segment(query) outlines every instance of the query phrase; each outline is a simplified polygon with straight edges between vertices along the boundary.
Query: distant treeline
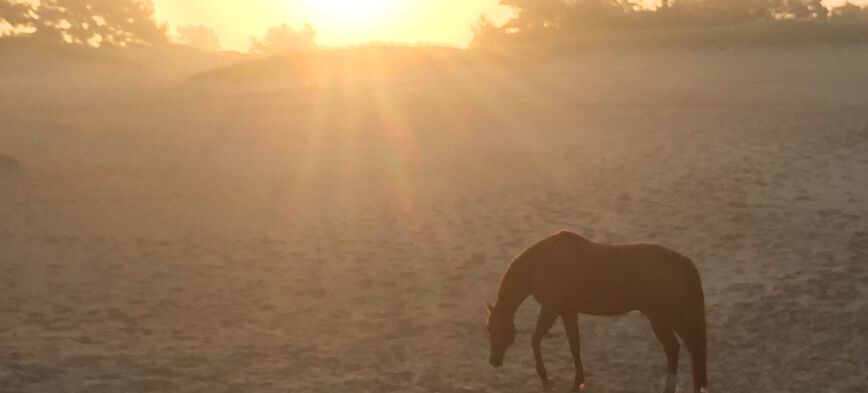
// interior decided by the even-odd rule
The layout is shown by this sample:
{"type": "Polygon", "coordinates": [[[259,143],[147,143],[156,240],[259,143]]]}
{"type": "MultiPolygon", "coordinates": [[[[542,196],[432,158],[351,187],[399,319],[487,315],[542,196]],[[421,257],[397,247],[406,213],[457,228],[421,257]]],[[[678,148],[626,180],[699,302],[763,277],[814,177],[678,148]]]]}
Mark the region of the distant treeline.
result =
{"type": "MultiPolygon", "coordinates": [[[[868,9],[848,3],[829,10],[818,0],[661,0],[657,3],[638,3],[651,0],[502,0],[501,4],[513,8],[515,17],[502,24],[496,24],[483,17],[476,26],[472,47],[485,49],[518,44],[547,50],[553,47],[564,50],[582,46],[691,45],[701,46],[737,42],[757,42],[868,41],[868,9]]],[[[176,42],[209,51],[218,51],[220,44],[212,29],[202,26],[178,26],[173,36],[167,25],[155,22],[153,0],[0,0],[0,39],[14,36],[18,40],[78,45],[84,47],[109,47],[152,46],[176,42]]],[[[316,31],[309,23],[298,29],[284,24],[267,29],[262,40],[252,39],[250,51],[256,53],[275,54],[315,48],[316,31]]]]}
{"type": "Polygon", "coordinates": [[[475,28],[474,47],[487,47],[519,43],[550,42],[557,40],[586,40],[593,37],[619,41],[637,31],[657,36],[663,40],[676,41],[674,30],[688,31],[699,36],[677,38],[698,44],[726,36],[739,35],[741,28],[756,35],[758,39],[768,38],[772,40],[811,38],[810,34],[817,33],[817,40],[825,38],[842,38],[868,40],[868,9],[849,3],[829,9],[818,0],[663,0],[651,6],[631,0],[502,0],[501,4],[514,8],[515,17],[500,26],[483,17],[475,28]]]}
{"type": "Polygon", "coordinates": [[[167,42],[166,27],[159,25],[154,19],[154,9],[151,0],[41,0],[37,2],[18,0],[0,0],[0,23],[7,25],[6,35],[24,35],[32,39],[47,42],[61,42],[91,46],[119,46],[152,45],[167,42]]]}
{"type": "MultiPolygon", "coordinates": [[[[153,0],[38,0],[0,0],[0,38],[15,37],[17,41],[26,40],[41,43],[71,44],[86,47],[110,47],[153,46],[176,42],[208,51],[219,50],[220,44],[212,29],[202,26],[178,26],[174,36],[170,36],[168,25],[158,23],[154,18],[153,0]]],[[[300,29],[294,29],[285,24],[267,29],[263,40],[254,39],[251,43],[251,52],[272,53],[315,47],[314,39],[317,32],[308,23],[300,29]]]]}

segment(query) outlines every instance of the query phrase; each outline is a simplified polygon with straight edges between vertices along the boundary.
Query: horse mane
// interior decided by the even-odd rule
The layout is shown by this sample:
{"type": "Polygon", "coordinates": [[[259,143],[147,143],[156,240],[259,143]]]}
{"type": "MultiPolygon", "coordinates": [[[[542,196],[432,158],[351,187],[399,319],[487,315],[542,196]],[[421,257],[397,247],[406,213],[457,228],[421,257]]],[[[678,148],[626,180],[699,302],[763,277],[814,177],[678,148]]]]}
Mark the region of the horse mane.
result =
{"type": "Polygon", "coordinates": [[[589,241],[577,233],[566,230],[560,230],[532,244],[519,253],[510,263],[501,279],[501,284],[503,284],[504,279],[509,275],[524,269],[528,263],[532,263],[534,252],[544,245],[556,241],[564,241],[570,239],[576,240],[589,241]]]}
{"type": "Polygon", "coordinates": [[[589,241],[577,233],[565,230],[561,230],[532,244],[519,253],[510,263],[500,279],[497,297],[499,301],[512,295],[524,298],[524,292],[530,292],[525,279],[529,276],[528,271],[536,259],[536,252],[542,247],[552,242],[571,241],[579,240],[584,241],[589,241]]]}

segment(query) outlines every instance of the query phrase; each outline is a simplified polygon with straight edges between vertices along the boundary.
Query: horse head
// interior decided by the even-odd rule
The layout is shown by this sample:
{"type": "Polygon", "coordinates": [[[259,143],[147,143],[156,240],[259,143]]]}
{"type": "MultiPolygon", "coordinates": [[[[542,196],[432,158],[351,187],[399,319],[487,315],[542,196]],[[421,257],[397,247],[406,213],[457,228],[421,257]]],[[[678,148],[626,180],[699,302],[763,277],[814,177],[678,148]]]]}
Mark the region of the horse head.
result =
{"type": "Polygon", "coordinates": [[[502,367],[504,355],[507,349],[513,342],[515,338],[515,327],[513,321],[512,315],[506,315],[506,313],[500,312],[493,306],[489,303],[486,303],[488,314],[486,328],[489,334],[490,344],[490,364],[494,367],[502,367]]]}

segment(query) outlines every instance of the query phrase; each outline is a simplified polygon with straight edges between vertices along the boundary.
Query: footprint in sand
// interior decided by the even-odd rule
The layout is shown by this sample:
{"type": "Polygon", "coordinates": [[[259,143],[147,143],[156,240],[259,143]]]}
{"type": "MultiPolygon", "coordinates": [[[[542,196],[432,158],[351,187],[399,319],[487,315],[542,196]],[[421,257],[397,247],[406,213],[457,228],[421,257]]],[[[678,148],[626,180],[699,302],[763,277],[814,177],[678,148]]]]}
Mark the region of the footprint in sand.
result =
{"type": "Polygon", "coordinates": [[[50,380],[53,376],[60,375],[61,371],[49,367],[36,364],[26,363],[15,363],[7,365],[13,376],[13,381],[17,381],[23,384],[32,385],[44,383],[50,380]]]}
{"type": "Polygon", "coordinates": [[[2,154],[0,154],[0,176],[7,175],[19,172],[21,169],[21,167],[17,161],[10,156],[2,154]]]}

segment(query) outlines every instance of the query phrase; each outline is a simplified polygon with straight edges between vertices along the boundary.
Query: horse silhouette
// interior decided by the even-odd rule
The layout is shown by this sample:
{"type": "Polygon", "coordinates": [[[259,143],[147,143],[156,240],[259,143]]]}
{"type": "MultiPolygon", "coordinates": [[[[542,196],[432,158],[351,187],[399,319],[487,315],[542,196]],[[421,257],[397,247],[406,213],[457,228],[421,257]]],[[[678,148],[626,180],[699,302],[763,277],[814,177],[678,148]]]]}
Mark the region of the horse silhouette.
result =
{"type": "Polygon", "coordinates": [[[612,316],[638,310],[650,320],[654,333],[663,346],[667,361],[667,378],[664,393],[675,392],[679,347],[676,334],[681,338],[690,354],[695,392],[704,392],[707,385],[705,311],[703,290],[697,269],[690,259],[670,249],[653,244],[615,245],[598,244],[572,232],[562,231],[539,241],[525,250],[513,260],[502,277],[495,305],[487,303],[488,313],[487,328],[490,340],[490,364],[496,368],[502,365],[505,351],[515,338],[514,315],[519,306],[531,294],[542,306],[531,342],[537,372],[544,388],[549,389],[550,385],[539,344],[559,316],[563,321],[575,367],[575,378],[572,390],[579,391],[585,388],[584,373],[580,353],[578,313],[612,316]]]}

